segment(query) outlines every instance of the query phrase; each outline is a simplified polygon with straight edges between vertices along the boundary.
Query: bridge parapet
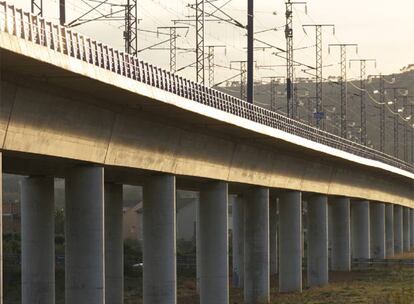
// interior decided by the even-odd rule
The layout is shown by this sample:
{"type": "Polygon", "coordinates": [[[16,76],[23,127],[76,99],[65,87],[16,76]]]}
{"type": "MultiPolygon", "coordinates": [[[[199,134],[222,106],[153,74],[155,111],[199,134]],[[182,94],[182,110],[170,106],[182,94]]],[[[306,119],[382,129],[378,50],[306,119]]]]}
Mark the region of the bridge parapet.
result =
{"type": "Polygon", "coordinates": [[[238,98],[182,77],[143,61],[136,57],[128,54],[76,32],[69,28],[51,22],[10,5],[4,1],[0,1],[0,30],[9,34],[42,46],[49,49],[134,80],[196,102],[257,123],[336,149],[361,157],[383,163],[409,172],[414,173],[414,165],[397,158],[374,149],[370,148],[308,125],[280,114],[246,102],[238,98]]]}

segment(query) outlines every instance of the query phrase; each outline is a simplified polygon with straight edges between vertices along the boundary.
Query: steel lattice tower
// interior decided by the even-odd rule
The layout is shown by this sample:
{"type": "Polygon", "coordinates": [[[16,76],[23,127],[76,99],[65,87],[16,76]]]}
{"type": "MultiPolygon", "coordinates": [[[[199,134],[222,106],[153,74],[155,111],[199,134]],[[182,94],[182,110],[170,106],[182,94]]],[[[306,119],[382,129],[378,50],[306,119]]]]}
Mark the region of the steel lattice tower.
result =
{"type": "Polygon", "coordinates": [[[366,93],[366,63],[370,61],[376,62],[376,60],[374,59],[352,59],[351,58],[350,63],[356,61],[360,63],[360,120],[361,132],[361,136],[360,140],[362,145],[367,145],[367,122],[366,105],[365,101],[366,93]]]}
{"type": "MultiPolygon", "coordinates": [[[[408,128],[407,124],[403,123],[404,130],[403,138],[404,146],[403,158],[405,162],[408,162],[408,128]]],[[[404,112],[407,108],[408,106],[408,96],[403,96],[403,104],[404,112]]],[[[404,123],[405,121],[405,116],[404,118],[404,123]]]]}
{"type": "Polygon", "coordinates": [[[385,121],[386,117],[385,116],[386,111],[385,96],[385,83],[384,76],[380,74],[380,87],[379,91],[380,93],[380,103],[381,101],[380,110],[380,150],[381,152],[385,152],[385,130],[386,126],[385,121]]]}
{"type": "Polygon", "coordinates": [[[38,16],[43,16],[43,0],[31,0],[31,13],[38,16]]]}
{"type": "Polygon", "coordinates": [[[125,28],[124,32],[125,52],[132,55],[137,55],[138,48],[138,44],[137,35],[138,31],[137,8],[137,0],[127,0],[127,3],[125,7],[125,28]]]}
{"type": "Polygon", "coordinates": [[[306,4],[306,2],[291,2],[291,0],[286,1],[286,24],[285,28],[286,48],[286,52],[287,72],[286,79],[287,101],[287,113],[288,117],[293,118],[297,118],[297,107],[295,95],[294,84],[294,60],[293,31],[293,5],[300,4],[306,4]]]}
{"type": "Polygon", "coordinates": [[[230,67],[234,64],[239,64],[240,72],[240,99],[245,100],[246,102],[247,94],[247,70],[247,61],[231,61],[230,63],[230,67]]]}
{"type": "Polygon", "coordinates": [[[296,114],[294,103],[294,89],[293,80],[294,76],[293,57],[293,5],[289,0],[286,4],[286,26],[285,30],[286,46],[287,73],[286,79],[287,101],[287,113],[288,117],[293,118],[297,115],[296,114]]]}
{"type": "Polygon", "coordinates": [[[316,78],[315,81],[315,95],[316,105],[315,122],[317,128],[325,129],[323,116],[323,72],[323,50],[322,35],[323,27],[332,27],[334,32],[336,27],[332,24],[315,24],[313,25],[303,25],[303,27],[314,27],[316,36],[316,46],[315,44],[316,52],[316,69],[315,74],[316,78]]]}
{"type": "Polygon", "coordinates": [[[340,78],[341,94],[340,118],[340,136],[347,139],[347,63],[346,59],[347,53],[347,47],[352,46],[357,47],[357,44],[331,44],[328,46],[338,46],[340,49],[340,58],[341,74],[340,78]]]}
{"type": "Polygon", "coordinates": [[[207,45],[209,46],[204,46],[208,49],[207,58],[208,72],[208,76],[209,86],[211,86],[212,87],[215,83],[215,62],[215,49],[218,48],[226,48],[226,46],[224,45],[207,45]]]}
{"type": "Polygon", "coordinates": [[[205,84],[205,65],[204,46],[204,42],[205,26],[204,28],[205,21],[204,0],[196,0],[196,81],[205,84]]]}

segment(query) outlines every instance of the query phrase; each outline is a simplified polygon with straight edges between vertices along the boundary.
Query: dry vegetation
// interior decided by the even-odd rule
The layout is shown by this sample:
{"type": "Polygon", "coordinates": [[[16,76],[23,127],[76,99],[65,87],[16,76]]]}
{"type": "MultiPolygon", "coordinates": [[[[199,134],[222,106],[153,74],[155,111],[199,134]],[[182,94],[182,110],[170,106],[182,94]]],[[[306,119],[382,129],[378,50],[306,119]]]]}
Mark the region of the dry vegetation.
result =
{"type": "MultiPolygon", "coordinates": [[[[271,303],[286,304],[319,304],[326,303],[351,304],[355,303],[384,304],[414,304],[414,267],[408,266],[402,267],[379,267],[347,273],[331,273],[331,285],[321,288],[306,289],[300,294],[278,294],[276,288],[272,288],[271,293],[271,303]]],[[[194,280],[192,279],[183,279],[179,281],[178,296],[178,303],[183,304],[194,304],[199,303],[194,280]]],[[[230,294],[230,304],[243,304],[242,297],[240,290],[231,289],[230,294]]],[[[136,292],[128,291],[128,299],[125,304],[134,304],[143,303],[137,299],[141,297],[136,292]]],[[[277,286],[277,281],[272,278],[272,286],[277,286]]]]}

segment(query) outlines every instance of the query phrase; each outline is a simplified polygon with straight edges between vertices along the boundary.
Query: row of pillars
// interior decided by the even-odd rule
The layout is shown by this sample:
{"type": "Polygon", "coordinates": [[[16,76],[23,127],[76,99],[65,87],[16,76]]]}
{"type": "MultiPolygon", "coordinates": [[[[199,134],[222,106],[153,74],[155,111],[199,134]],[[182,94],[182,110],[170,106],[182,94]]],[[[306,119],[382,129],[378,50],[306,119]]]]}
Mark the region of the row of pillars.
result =
{"type": "MultiPolygon", "coordinates": [[[[122,189],[122,185],[104,183],[104,169],[100,167],[78,167],[70,170],[66,177],[65,224],[65,304],[122,304],[123,300],[122,189]]],[[[302,291],[302,193],[297,191],[280,192],[276,200],[269,200],[269,188],[252,187],[236,198],[233,207],[233,284],[243,289],[245,304],[269,303],[270,295],[270,274],[279,274],[279,292],[302,291]]],[[[331,270],[350,271],[352,258],[384,258],[414,247],[414,210],[402,206],[357,200],[351,202],[350,198],[312,194],[307,200],[307,274],[309,286],[320,286],[328,283],[328,229],[331,237],[331,270]]],[[[177,300],[176,246],[176,178],[170,175],[158,175],[149,177],[143,188],[143,298],[145,304],[175,304],[177,300]]],[[[22,226],[22,304],[38,303],[55,304],[54,253],[54,188],[53,177],[28,177],[21,183],[22,226]]],[[[229,304],[228,215],[228,186],[226,182],[216,181],[201,185],[198,209],[197,237],[198,243],[197,258],[200,304],[229,304]]]]}

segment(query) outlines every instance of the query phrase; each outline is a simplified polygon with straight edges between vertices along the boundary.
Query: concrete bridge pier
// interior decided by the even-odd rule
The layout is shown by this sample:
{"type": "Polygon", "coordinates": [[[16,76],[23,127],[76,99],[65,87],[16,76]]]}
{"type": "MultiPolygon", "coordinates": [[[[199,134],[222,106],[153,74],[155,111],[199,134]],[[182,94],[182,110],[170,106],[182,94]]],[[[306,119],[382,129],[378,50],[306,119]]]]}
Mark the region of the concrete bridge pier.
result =
{"type": "Polygon", "coordinates": [[[403,251],[406,252],[410,251],[411,246],[410,243],[410,208],[406,207],[403,207],[403,251]]]}
{"type": "Polygon", "coordinates": [[[331,197],[330,200],[331,204],[332,236],[331,265],[332,271],[351,271],[351,256],[350,233],[350,199],[347,197],[331,197]]]}
{"type": "Polygon", "coordinates": [[[77,167],[70,170],[66,178],[65,225],[65,260],[66,268],[65,293],[65,304],[88,304],[92,303],[101,304],[105,303],[104,256],[104,169],[101,167],[77,167]]]}
{"type": "Polygon", "coordinates": [[[410,245],[411,249],[414,249],[414,208],[411,208],[410,213],[410,245]]]}
{"type": "Polygon", "coordinates": [[[386,257],[390,257],[394,256],[394,205],[392,204],[386,204],[385,207],[385,225],[386,245],[386,257]]]}
{"type": "Polygon", "coordinates": [[[351,209],[352,215],[351,214],[352,223],[351,227],[352,245],[352,257],[357,259],[359,258],[366,259],[370,258],[370,203],[365,200],[353,200],[351,209]]]}
{"type": "Polygon", "coordinates": [[[176,300],[176,226],[176,180],[175,176],[169,175],[155,175],[148,179],[143,188],[143,295],[144,304],[175,304],[176,300]]]}
{"type": "Polygon", "coordinates": [[[310,197],[308,201],[308,266],[307,273],[309,286],[323,286],[328,284],[328,201],[326,195],[317,195],[315,194],[310,197]]]}
{"type": "Polygon", "coordinates": [[[199,212],[198,217],[200,221],[199,225],[200,231],[199,237],[200,243],[200,249],[198,259],[200,259],[200,304],[207,304],[211,303],[220,304],[229,304],[229,297],[228,250],[228,184],[224,182],[212,182],[203,185],[200,194],[199,212]]]}
{"type": "Polygon", "coordinates": [[[394,205],[394,254],[398,254],[402,253],[403,249],[403,217],[402,206],[398,205],[394,205]]]}
{"type": "Polygon", "coordinates": [[[277,200],[275,199],[271,199],[269,203],[269,244],[270,248],[269,252],[270,256],[270,275],[276,275],[278,272],[278,248],[277,241],[278,243],[277,224],[277,200]]]}
{"type": "Polygon", "coordinates": [[[54,182],[53,178],[47,177],[27,177],[21,183],[20,191],[21,197],[21,247],[22,253],[21,257],[22,275],[22,304],[31,304],[35,303],[50,304],[55,303],[55,265],[54,218],[54,182]]]}
{"type": "Polygon", "coordinates": [[[378,259],[385,259],[386,254],[385,251],[385,234],[386,236],[385,229],[385,204],[377,202],[370,202],[370,221],[371,227],[370,225],[371,235],[371,257],[378,259]]]}
{"type": "Polygon", "coordinates": [[[245,210],[245,232],[244,273],[244,304],[260,304],[268,303],[270,299],[270,283],[269,274],[270,270],[269,259],[269,188],[250,188],[246,193],[245,210]]]}
{"type": "Polygon", "coordinates": [[[123,304],[124,279],[124,263],[123,240],[123,188],[121,184],[105,183],[104,195],[105,207],[105,289],[105,303],[118,304],[123,304]]]}
{"type": "Polygon", "coordinates": [[[302,291],[302,216],[302,194],[298,191],[288,191],[286,192],[282,192],[279,197],[279,292],[289,292],[302,291]]]}
{"type": "Polygon", "coordinates": [[[233,247],[233,285],[236,288],[243,288],[244,284],[244,204],[245,200],[243,196],[238,195],[234,198],[232,207],[233,227],[232,241],[233,247]]]}

